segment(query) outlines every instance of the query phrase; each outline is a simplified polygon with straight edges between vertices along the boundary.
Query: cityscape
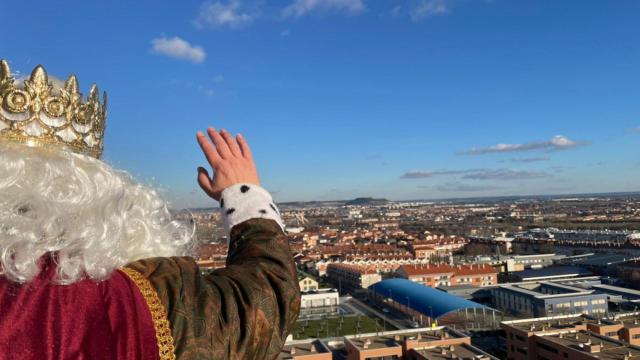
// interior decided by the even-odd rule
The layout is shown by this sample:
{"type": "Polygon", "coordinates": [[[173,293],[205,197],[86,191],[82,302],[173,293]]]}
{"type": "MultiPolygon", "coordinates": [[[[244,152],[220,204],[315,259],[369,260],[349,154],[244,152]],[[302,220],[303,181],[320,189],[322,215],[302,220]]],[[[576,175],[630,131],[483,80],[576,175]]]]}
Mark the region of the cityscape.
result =
{"type": "MultiPolygon", "coordinates": [[[[360,198],[347,201],[282,203],[280,207],[299,274],[299,283],[302,293],[302,311],[281,355],[281,359],[630,359],[640,356],[640,217],[640,193],[616,193],[538,197],[483,198],[429,201],[389,201],[384,199],[360,198]]],[[[224,267],[227,249],[219,224],[218,208],[178,213],[178,219],[195,219],[200,245],[198,261],[203,271],[224,267]]]]}
{"type": "Polygon", "coordinates": [[[0,253],[0,312],[10,308],[6,299],[18,300],[4,319],[0,358],[19,356],[77,358],[109,350],[103,341],[129,354],[104,358],[138,358],[157,345],[158,359],[231,358],[297,360],[640,360],[640,109],[640,20],[640,1],[372,0],[265,0],[103,1],[49,2],[24,0],[4,3],[0,77],[0,132],[12,145],[2,150],[0,253]],[[13,149],[14,141],[30,147],[60,146],[88,156],[57,158],[48,152],[35,163],[27,147],[13,149]],[[56,275],[80,296],[51,294],[13,285],[33,280],[50,287],[56,275]],[[129,340],[131,346],[91,331],[93,325],[129,340]],[[53,307],[63,321],[41,320],[53,307]],[[125,315],[113,298],[136,308],[125,315]],[[125,285],[142,290],[116,297],[125,285]],[[141,305],[149,307],[153,319],[142,319],[141,305]],[[82,283],[84,273],[102,285],[82,283]],[[43,255],[52,262],[39,274],[43,255]],[[39,296],[38,311],[25,310],[39,296]],[[149,346],[142,337],[156,333],[149,346]],[[89,353],[77,352],[74,340],[89,353]]]}

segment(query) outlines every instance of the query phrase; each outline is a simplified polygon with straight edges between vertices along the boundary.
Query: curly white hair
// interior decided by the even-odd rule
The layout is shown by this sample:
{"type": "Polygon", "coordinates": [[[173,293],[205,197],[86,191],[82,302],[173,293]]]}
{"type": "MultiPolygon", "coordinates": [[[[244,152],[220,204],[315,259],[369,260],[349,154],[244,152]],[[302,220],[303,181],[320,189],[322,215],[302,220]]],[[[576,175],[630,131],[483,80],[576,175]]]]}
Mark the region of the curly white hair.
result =
{"type": "Polygon", "coordinates": [[[24,145],[0,141],[0,266],[9,279],[16,282],[28,282],[40,273],[40,258],[52,255],[57,263],[58,283],[69,284],[85,278],[100,280],[108,278],[112,271],[130,262],[148,257],[179,256],[189,253],[193,245],[193,227],[174,221],[167,205],[152,188],[135,182],[127,173],[116,170],[103,161],[61,149],[32,148],[24,145]]]}

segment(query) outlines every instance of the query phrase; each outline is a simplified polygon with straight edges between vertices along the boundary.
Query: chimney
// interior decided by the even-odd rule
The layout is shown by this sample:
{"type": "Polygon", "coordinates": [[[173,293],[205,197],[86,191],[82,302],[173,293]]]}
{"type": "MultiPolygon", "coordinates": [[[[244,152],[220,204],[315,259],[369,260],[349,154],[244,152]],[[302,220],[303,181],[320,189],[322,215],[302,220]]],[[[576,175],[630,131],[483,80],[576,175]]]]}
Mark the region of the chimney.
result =
{"type": "Polygon", "coordinates": [[[600,344],[594,344],[590,342],[588,342],[585,347],[587,352],[594,353],[599,353],[601,350],[602,345],[600,344]]]}

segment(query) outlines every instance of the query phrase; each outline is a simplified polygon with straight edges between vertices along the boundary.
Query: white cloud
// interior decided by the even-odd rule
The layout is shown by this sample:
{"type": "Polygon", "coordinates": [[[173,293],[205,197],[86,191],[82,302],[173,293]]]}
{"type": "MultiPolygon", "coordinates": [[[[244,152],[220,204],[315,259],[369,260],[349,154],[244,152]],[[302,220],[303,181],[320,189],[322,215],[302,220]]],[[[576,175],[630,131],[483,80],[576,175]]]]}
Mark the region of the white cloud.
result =
{"type": "Polygon", "coordinates": [[[366,7],[363,0],[294,0],[292,3],[283,9],[282,13],[284,17],[300,17],[312,12],[317,11],[325,12],[329,11],[338,12],[345,12],[349,14],[357,14],[365,11],[366,7]]]}
{"type": "Polygon", "coordinates": [[[205,2],[201,7],[195,22],[196,27],[202,28],[211,27],[228,27],[234,29],[242,28],[255,20],[256,14],[244,10],[240,0],[231,0],[226,3],[222,1],[212,2],[205,2]]]}
{"type": "Polygon", "coordinates": [[[400,16],[402,10],[402,6],[400,5],[396,5],[398,6],[393,7],[391,11],[391,15],[394,17],[396,17],[400,16]]]}
{"type": "Polygon", "coordinates": [[[443,192],[480,192],[494,190],[500,190],[501,187],[490,185],[476,185],[468,184],[457,182],[452,182],[448,183],[441,184],[436,186],[436,190],[443,192]]]}
{"type": "Polygon", "coordinates": [[[547,156],[540,156],[542,157],[538,157],[518,158],[514,158],[510,159],[510,162],[523,163],[529,163],[536,162],[547,161],[551,159],[547,156]]]}
{"type": "Polygon", "coordinates": [[[417,5],[410,10],[409,14],[412,21],[419,21],[431,17],[445,14],[449,12],[449,8],[445,0],[421,0],[417,5]]]}
{"type": "Polygon", "coordinates": [[[202,63],[206,57],[206,53],[202,47],[192,45],[187,41],[178,37],[168,38],[163,36],[163,37],[153,39],[151,42],[152,46],[152,51],[157,54],[166,56],[178,59],[190,61],[194,63],[202,63]]]}
{"type": "Polygon", "coordinates": [[[551,151],[558,150],[564,150],[574,148],[580,146],[588,145],[590,143],[583,141],[575,141],[561,135],[557,135],[547,141],[541,141],[518,144],[505,144],[503,143],[484,148],[472,148],[471,150],[463,152],[460,154],[475,155],[479,155],[493,153],[518,152],[526,151],[543,150],[551,151]]]}
{"type": "Polygon", "coordinates": [[[410,171],[404,174],[399,178],[404,179],[420,179],[431,178],[437,176],[445,176],[462,175],[460,179],[479,180],[523,180],[537,178],[541,178],[551,176],[547,173],[543,172],[521,171],[506,169],[464,169],[462,170],[430,171],[410,171]]]}
{"type": "Polygon", "coordinates": [[[458,175],[462,174],[466,174],[485,171],[487,171],[483,169],[469,169],[465,170],[456,170],[434,171],[422,171],[420,170],[410,171],[406,173],[401,176],[402,179],[415,179],[430,178],[436,176],[458,175]]]}
{"type": "Polygon", "coordinates": [[[507,169],[499,169],[495,170],[487,170],[480,172],[467,174],[462,177],[463,179],[480,180],[525,180],[537,178],[542,178],[550,176],[549,174],[542,172],[520,171],[511,170],[507,169]]]}

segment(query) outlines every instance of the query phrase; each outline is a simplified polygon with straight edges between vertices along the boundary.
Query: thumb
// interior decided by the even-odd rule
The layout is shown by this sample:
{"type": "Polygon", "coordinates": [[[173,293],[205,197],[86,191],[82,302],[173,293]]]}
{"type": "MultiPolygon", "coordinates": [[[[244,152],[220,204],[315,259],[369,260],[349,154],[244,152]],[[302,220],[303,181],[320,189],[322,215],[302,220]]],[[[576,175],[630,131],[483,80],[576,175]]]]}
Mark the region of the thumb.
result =
{"type": "Polygon", "coordinates": [[[204,192],[209,196],[217,200],[217,199],[214,195],[214,193],[211,182],[211,179],[206,169],[202,167],[198,167],[198,175],[197,180],[199,185],[204,192]]]}

